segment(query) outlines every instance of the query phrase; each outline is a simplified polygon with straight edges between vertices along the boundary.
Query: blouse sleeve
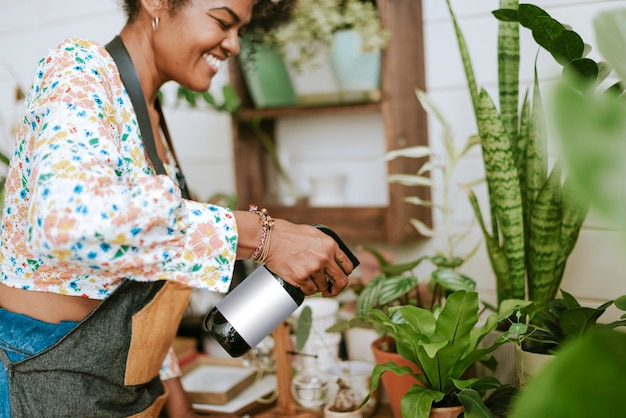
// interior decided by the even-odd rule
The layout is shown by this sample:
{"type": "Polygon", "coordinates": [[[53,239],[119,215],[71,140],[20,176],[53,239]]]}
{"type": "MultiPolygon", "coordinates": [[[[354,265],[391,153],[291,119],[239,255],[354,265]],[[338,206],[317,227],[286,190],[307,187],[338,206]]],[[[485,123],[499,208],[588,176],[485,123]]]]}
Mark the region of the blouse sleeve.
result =
{"type": "Polygon", "coordinates": [[[163,381],[182,376],[182,372],[179,364],[178,359],[173,348],[170,348],[162,365],[159,372],[160,379],[163,381]]]}
{"type": "Polygon", "coordinates": [[[103,58],[88,49],[75,47],[50,56],[42,65],[38,81],[28,98],[27,118],[34,140],[28,153],[32,159],[28,238],[31,249],[49,265],[70,263],[81,267],[86,273],[107,274],[143,281],[170,279],[195,287],[224,292],[230,283],[237,245],[236,223],[231,211],[224,208],[182,199],[179,188],[168,176],[154,175],[147,164],[141,146],[127,144],[132,124],[119,122],[135,120],[132,111],[120,105],[120,99],[115,93],[110,69],[103,58]]]}

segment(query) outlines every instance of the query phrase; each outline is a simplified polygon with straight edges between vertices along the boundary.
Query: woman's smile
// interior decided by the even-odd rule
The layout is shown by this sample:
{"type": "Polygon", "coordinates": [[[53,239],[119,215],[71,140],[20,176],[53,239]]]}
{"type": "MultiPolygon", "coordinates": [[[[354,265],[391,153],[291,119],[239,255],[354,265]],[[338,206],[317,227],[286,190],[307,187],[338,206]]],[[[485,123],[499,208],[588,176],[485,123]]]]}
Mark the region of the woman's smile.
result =
{"type": "Polygon", "coordinates": [[[217,72],[221,66],[224,61],[221,59],[212,54],[207,53],[203,53],[202,57],[208,64],[213,70],[215,72],[217,72]]]}

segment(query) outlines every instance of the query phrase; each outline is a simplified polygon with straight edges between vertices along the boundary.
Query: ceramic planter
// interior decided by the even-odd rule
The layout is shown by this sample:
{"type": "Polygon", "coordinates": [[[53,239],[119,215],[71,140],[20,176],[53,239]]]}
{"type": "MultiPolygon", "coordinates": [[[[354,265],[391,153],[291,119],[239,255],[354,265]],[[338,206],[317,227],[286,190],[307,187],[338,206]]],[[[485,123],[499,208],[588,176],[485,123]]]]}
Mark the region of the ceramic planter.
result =
{"type": "Polygon", "coordinates": [[[518,386],[521,388],[527,382],[540,372],[555,356],[551,354],[546,354],[536,353],[518,348],[517,356],[518,386]]]}
{"type": "Polygon", "coordinates": [[[241,45],[242,51],[240,65],[242,73],[250,94],[254,106],[258,108],[286,106],[292,106],[296,104],[296,97],[293,85],[284,60],[282,55],[274,48],[264,46],[259,44],[253,52],[243,41],[241,45]],[[254,55],[250,60],[250,54],[254,55]]]}
{"type": "Polygon", "coordinates": [[[380,337],[378,333],[373,329],[361,328],[351,328],[345,332],[344,336],[349,360],[374,362],[376,361],[371,350],[364,350],[363,347],[370,347],[374,341],[380,337]]]}
{"type": "MultiPolygon", "coordinates": [[[[481,363],[476,363],[476,373],[477,377],[481,377],[492,376],[498,379],[502,383],[517,387],[518,383],[518,361],[516,351],[516,345],[511,342],[502,345],[491,353],[497,362],[497,367],[494,373],[481,363]]],[[[479,343],[478,347],[483,348],[491,346],[497,338],[503,334],[503,331],[495,330],[485,336],[485,338],[479,343]]]]}
{"type": "Polygon", "coordinates": [[[363,418],[362,410],[360,409],[354,411],[342,412],[332,411],[332,405],[327,405],[324,409],[324,418],[363,418]]]}
{"type": "Polygon", "coordinates": [[[379,99],[380,93],[381,63],[381,54],[380,50],[369,52],[361,51],[362,40],[358,32],[351,30],[342,30],[334,33],[330,57],[331,64],[341,90],[341,101],[346,102],[371,101],[379,99]]]}
{"type": "MultiPolygon", "coordinates": [[[[402,396],[415,384],[423,386],[421,382],[411,375],[407,375],[399,376],[391,372],[386,372],[381,377],[383,388],[385,389],[394,418],[402,418],[400,403],[402,396]]],[[[401,366],[408,366],[416,373],[420,372],[416,365],[403,358],[399,354],[384,351],[379,347],[392,339],[388,337],[383,337],[374,341],[371,346],[375,359],[378,364],[383,364],[391,361],[401,366]]]]}

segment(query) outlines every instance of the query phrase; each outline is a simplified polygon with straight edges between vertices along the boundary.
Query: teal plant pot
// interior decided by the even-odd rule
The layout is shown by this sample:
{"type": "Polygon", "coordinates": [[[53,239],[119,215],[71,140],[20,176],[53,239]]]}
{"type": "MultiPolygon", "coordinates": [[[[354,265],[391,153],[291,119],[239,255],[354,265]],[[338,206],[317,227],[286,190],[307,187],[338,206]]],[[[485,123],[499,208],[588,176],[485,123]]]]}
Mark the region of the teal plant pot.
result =
{"type": "Polygon", "coordinates": [[[381,54],[380,50],[369,52],[361,52],[361,37],[356,31],[348,30],[342,30],[334,34],[331,50],[331,64],[341,90],[342,101],[350,102],[359,101],[373,101],[380,99],[381,59],[381,54]]]}
{"type": "Polygon", "coordinates": [[[273,48],[264,46],[257,46],[253,52],[246,46],[242,42],[241,49],[241,53],[239,57],[242,73],[250,94],[254,106],[258,108],[288,106],[296,105],[296,97],[292,83],[285,63],[282,54],[273,48]]]}

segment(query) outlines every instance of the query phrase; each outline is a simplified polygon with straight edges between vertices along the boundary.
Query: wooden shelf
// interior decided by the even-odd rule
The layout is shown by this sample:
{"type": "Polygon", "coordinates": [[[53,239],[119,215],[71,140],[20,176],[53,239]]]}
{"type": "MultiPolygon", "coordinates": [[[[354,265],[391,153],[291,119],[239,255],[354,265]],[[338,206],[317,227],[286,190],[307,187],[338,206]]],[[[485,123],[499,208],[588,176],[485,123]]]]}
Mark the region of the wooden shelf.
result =
{"type": "MultiPolygon", "coordinates": [[[[273,204],[269,196],[272,186],[271,168],[261,142],[244,122],[260,118],[262,130],[273,138],[276,119],[300,116],[315,117],[320,116],[375,112],[381,114],[384,125],[384,140],[386,150],[428,144],[427,118],[415,95],[415,88],[425,89],[424,61],[421,0],[377,0],[382,26],[390,30],[392,34],[390,42],[382,55],[381,102],[301,107],[288,107],[255,109],[238,66],[234,61],[230,68],[231,82],[242,100],[242,107],[233,125],[233,136],[237,192],[240,209],[246,209],[250,203],[268,208],[272,216],[287,219],[296,223],[324,224],[333,229],[346,241],[356,243],[402,243],[415,241],[421,237],[410,224],[410,218],[416,218],[430,226],[432,222],[431,210],[404,202],[406,196],[417,196],[426,200],[431,199],[428,188],[408,187],[389,183],[388,205],[384,207],[352,207],[322,208],[303,205],[285,206],[273,204]]],[[[387,163],[387,174],[416,173],[423,162],[413,159],[399,158],[387,163]]]]}
{"type": "Polygon", "coordinates": [[[381,112],[381,102],[374,103],[326,105],[310,106],[286,107],[265,108],[261,109],[249,108],[242,108],[238,115],[241,120],[251,120],[255,118],[269,118],[274,119],[279,118],[301,116],[316,116],[334,114],[348,114],[372,112],[381,112]]]}

